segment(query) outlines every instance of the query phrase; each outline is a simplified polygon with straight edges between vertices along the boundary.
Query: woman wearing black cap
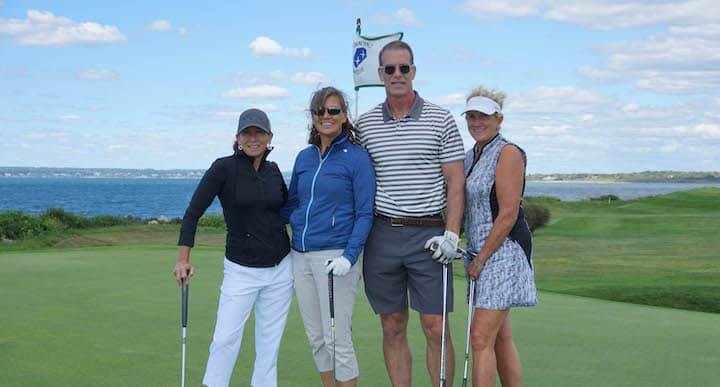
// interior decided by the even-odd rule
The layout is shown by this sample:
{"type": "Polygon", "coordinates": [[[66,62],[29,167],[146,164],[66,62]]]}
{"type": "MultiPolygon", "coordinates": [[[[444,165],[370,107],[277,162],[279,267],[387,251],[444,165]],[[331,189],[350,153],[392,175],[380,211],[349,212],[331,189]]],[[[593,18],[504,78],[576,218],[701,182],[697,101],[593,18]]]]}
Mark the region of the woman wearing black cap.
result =
{"type": "Polygon", "coordinates": [[[227,229],[223,282],[221,288],[216,324],[203,383],[211,387],[228,385],[240,347],[245,322],[253,308],[255,312],[256,355],[251,385],[256,386],[277,386],[277,360],[280,343],[292,297],[293,279],[288,235],[279,211],[287,201],[287,189],[278,166],[273,162],[266,160],[272,135],[270,123],[265,113],[257,109],[247,109],[240,116],[233,155],[217,159],[206,172],[199,184],[184,215],[180,231],[178,259],[173,272],[178,284],[189,281],[195,271],[189,261],[198,221],[217,195],[220,200],[227,229]]]}

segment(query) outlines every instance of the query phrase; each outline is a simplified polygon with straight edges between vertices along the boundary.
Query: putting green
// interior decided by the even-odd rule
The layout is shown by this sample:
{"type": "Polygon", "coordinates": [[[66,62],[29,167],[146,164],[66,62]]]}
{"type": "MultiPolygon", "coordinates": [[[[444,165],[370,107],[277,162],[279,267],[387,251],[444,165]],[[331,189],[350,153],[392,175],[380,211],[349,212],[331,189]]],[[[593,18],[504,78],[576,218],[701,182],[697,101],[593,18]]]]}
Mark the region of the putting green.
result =
{"type": "MultiPolygon", "coordinates": [[[[180,293],[170,275],[176,252],[173,246],[148,244],[9,252],[0,254],[0,386],[175,386],[179,384],[180,358],[180,293]]],[[[707,386],[720,384],[716,370],[720,360],[720,315],[627,304],[541,292],[539,307],[513,311],[514,332],[523,362],[526,386],[707,386]]],[[[199,271],[191,284],[188,338],[188,386],[200,385],[214,320],[221,273],[222,247],[200,247],[193,250],[193,262],[199,271]]],[[[382,355],[380,325],[360,290],[354,318],[353,332],[361,370],[360,385],[388,386],[382,355]]],[[[297,311],[293,306],[281,349],[279,364],[280,384],[284,386],[318,386],[319,382],[297,311]]],[[[414,313],[409,331],[414,358],[413,379],[417,386],[429,385],[424,359],[424,340],[414,313]]],[[[253,320],[248,325],[233,381],[234,386],[248,385],[252,366],[253,320]]],[[[456,312],[450,316],[457,355],[462,355],[465,318],[464,281],[456,278],[456,312]]],[[[462,370],[460,361],[454,378],[458,386],[462,370]]]]}

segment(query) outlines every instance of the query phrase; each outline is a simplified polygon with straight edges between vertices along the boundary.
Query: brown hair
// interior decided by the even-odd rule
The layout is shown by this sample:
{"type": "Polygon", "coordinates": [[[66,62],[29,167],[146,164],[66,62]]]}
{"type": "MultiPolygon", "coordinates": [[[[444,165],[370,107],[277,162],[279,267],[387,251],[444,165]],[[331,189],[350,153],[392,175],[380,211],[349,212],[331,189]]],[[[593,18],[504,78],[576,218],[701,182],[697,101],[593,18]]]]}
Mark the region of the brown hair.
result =
{"type": "MultiPolygon", "coordinates": [[[[336,96],[340,102],[340,107],[346,116],[346,121],[342,124],[341,129],[350,142],[357,144],[359,143],[356,136],[355,129],[351,122],[348,107],[347,100],[342,92],[334,87],[328,86],[314,92],[310,102],[310,112],[316,111],[322,108],[329,97],[336,96]]],[[[319,147],[321,143],[320,136],[313,124],[311,119],[308,143],[319,147]]]]}
{"type": "Polygon", "coordinates": [[[414,64],[414,57],[413,52],[409,44],[400,40],[396,40],[390,42],[384,46],[381,50],[379,54],[379,65],[381,66],[383,65],[382,56],[386,50],[400,49],[407,50],[410,55],[410,65],[414,64]]]}

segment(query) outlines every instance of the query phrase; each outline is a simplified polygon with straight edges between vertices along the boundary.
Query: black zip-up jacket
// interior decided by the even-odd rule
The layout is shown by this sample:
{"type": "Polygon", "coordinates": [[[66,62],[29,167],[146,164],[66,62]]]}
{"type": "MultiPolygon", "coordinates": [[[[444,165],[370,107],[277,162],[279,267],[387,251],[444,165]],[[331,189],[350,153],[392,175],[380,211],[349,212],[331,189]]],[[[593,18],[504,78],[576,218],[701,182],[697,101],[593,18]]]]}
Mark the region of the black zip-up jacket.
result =
{"type": "Polygon", "coordinates": [[[225,255],[230,260],[241,265],[251,267],[271,267],[276,265],[289,253],[290,245],[285,223],[281,218],[280,210],[287,201],[287,188],[277,164],[266,160],[269,150],[264,155],[258,171],[254,169],[251,158],[240,150],[233,155],[217,159],[206,172],[195,191],[183,218],[178,245],[193,247],[198,220],[208,208],[216,195],[220,199],[227,228],[226,247],[225,255]]]}

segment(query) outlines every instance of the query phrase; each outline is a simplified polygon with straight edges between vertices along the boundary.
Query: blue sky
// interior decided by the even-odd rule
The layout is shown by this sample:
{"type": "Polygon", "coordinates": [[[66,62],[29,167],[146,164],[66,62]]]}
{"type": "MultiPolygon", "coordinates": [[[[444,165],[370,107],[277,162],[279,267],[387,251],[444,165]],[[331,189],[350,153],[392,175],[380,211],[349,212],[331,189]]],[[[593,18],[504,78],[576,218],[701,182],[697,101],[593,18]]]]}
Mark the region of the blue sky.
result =
{"type": "MultiPolygon", "coordinates": [[[[309,119],[306,109],[313,90],[322,85],[334,85],[345,91],[353,104],[352,51],[356,17],[361,17],[364,35],[373,36],[402,31],[414,49],[417,72],[415,87],[423,97],[450,109],[455,115],[467,148],[472,144],[460,112],[465,95],[478,84],[507,92],[503,133],[528,151],[530,173],[621,172],[648,170],[720,170],[720,3],[713,0],[681,1],[518,0],[514,1],[409,1],[218,2],[153,1],[130,5],[124,2],[22,1],[0,0],[0,166],[147,168],[206,168],[215,158],[230,154],[238,113],[251,106],[268,110],[275,133],[272,157],[283,170],[291,170],[296,153],[305,146],[309,119]]],[[[361,113],[385,99],[382,88],[361,89],[358,106],[361,113]]]]}

